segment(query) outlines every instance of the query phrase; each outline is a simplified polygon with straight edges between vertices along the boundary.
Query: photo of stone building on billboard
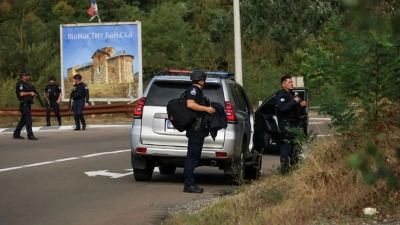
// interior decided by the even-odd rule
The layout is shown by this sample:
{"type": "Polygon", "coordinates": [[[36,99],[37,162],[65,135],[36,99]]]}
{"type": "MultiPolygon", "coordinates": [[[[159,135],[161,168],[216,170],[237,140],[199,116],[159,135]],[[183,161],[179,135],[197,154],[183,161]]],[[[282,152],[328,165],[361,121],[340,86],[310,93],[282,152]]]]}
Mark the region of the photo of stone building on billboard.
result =
{"type": "Polygon", "coordinates": [[[79,73],[82,77],[82,81],[88,86],[91,101],[105,102],[118,101],[132,101],[138,98],[142,95],[143,83],[142,85],[141,41],[140,22],[99,23],[71,24],[66,24],[60,25],[61,63],[61,81],[63,101],[68,101],[74,84],[73,76],[79,73]]]}
{"type": "Polygon", "coordinates": [[[130,83],[134,83],[133,63],[134,57],[133,55],[127,55],[124,51],[115,53],[114,47],[105,47],[95,51],[92,57],[92,61],[67,69],[68,79],[71,84],[73,82],[72,77],[76,74],[81,74],[83,79],[86,84],[111,84],[130,83]]]}

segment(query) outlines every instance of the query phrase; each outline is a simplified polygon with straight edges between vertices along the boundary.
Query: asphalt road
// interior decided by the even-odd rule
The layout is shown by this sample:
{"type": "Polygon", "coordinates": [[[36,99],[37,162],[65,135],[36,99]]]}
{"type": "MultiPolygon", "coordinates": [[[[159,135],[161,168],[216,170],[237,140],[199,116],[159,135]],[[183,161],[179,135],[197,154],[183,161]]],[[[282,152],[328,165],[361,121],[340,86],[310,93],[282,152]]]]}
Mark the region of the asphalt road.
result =
{"type": "MultiPolygon", "coordinates": [[[[127,224],[131,225],[158,224],[167,215],[171,207],[181,204],[186,204],[199,199],[210,199],[232,190],[236,186],[226,185],[223,172],[216,168],[202,167],[196,169],[196,182],[205,189],[205,193],[201,194],[182,193],[183,185],[182,169],[178,169],[174,176],[164,176],[155,171],[151,182],[137,182],[133,179],[130,161],[130,144],[129,137],[130,125],[125,126],[89,126],[86,131],[73,131],[69,126],[62,129],[52,129],[36,128],[35,133],[39,141],[13,140],[11,130],[0,130],[0,225],[52,225],[56,224],[71,225],[89,224],[94,225],[127,224]]],[[[278,167],[279,161],[278,156],[264,155],[263,162],[264,176],[269,169],[278,167]]],[[[321,138],[327,138],[323,132],[327,132],[325,120],[310,121],[310,128],[318,132],[321,138]]]]}

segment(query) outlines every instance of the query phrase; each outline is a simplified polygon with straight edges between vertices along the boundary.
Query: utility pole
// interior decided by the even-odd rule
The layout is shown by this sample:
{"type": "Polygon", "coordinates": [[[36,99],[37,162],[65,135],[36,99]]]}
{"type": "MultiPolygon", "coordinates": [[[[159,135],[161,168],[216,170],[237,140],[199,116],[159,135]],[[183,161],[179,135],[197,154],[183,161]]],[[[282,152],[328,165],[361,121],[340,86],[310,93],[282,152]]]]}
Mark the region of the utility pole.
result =
{"type": "Polygon", "coordinates": [[[242,65],[241,44],[241,40],[240,19],[240,7],[239,0],[234,0],[233,3],[234,24],[234,43],[235,63],[235,79],[239,84],[243,86],[242,75],[242,65]]]}

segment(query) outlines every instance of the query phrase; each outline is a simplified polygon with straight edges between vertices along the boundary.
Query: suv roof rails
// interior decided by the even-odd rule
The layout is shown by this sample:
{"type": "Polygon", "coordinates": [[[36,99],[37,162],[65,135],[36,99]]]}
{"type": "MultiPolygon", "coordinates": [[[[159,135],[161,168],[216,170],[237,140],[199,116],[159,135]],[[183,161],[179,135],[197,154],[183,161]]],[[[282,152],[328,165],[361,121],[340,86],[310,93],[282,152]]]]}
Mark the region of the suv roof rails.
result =
{"type": "MultiPolygon", "coordinates": [[[[178,75],[187,76],[193,73],[193,71],[187,70],[183,70],[170,69],[162,71],[161,71],[156,74],[156,76],[175,75],[175,76],[178,75]]],[[[207,77],[217,77],[225,79],[227,78],[234,79],[234,73],[232,72],[213,71],[203,71],[206,73],[207,77]]]]}

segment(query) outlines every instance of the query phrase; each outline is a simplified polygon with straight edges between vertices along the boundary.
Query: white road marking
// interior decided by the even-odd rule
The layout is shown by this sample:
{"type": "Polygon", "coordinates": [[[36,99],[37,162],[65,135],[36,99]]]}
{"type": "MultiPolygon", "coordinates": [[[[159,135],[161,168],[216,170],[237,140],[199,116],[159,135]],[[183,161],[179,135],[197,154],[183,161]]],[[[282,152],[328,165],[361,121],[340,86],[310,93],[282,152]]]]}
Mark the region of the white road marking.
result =
{"type": "Polygon", "coordinates": [[[100,176],[104,176],[108,177],[113,178],[113,179],[122,177],[127,176],[133,174],[132,169],[125,169],[132,172],[124,173],[116,173],[108,172],[108,170],[93,171],[85,172],[85,174],[86,174],[90,177],[100,176]]]}
{"type": "Polygon", "coordinates": [[[93,154],[81,156],[83,158],[95,157],[98,156],[112,154],[120,153],[124,152],[129,151],[131,150],[117,150],[119,151],[105,152],[104,152],[93,154]]]}
{"type": "Polygon", "coordinates": [[[55,162],[61,162],[68,161],[72,160],[79,159],[79,157],[70,157],[72,158],[68,158],[55,160],[55,162]]]}
{"type": "Polygon", "coordinates": [[[327,134],[323,135],[317,135],[317,137],[325,137],[334,136],[331,134],[327,134]]]}
{"type": "MultiPolygon", "coordinates": [[[[103,170],[95,171],[83,172],[90,177],[100,176],[104,176],[109,177],[113,179],[122,177],[130,175],[134,174],[133,173],[133,169],[124,169],[132,172],[124,173],[116,173],[110,172],[107,170],[103,170]]],[[[159,173],[159,168],[157,167],[155,167],[153,172],[159,173]]]]}
{"type": "Polygon", "coordinates": [[[315,125],[320,124],[324,124],[327,122],[309,122],[308,125],[315,125]]]}
{"type": "Polygon", "coordinates": [[[86,158],[99,156],[104,155],[122,153],[132,151],[129,149],[127,150],[121,150],[106,152],[96,154],[82,155],[84,156],[66,158],[54,160],[55,161],[49,161],[36,163],[19,166],[0,169],[0,172],[3,172],[13,170],[21,169],[30,167],[34,167],[51,164],[68,161],[81,159],[86,158]]]}
{"type": "Polygon", "coordinates": [[[327,121],[331,121],[331,118],[320,118],[317,117],[313,118],[309,118],[309,120],[320,120],[327,121]]]}

